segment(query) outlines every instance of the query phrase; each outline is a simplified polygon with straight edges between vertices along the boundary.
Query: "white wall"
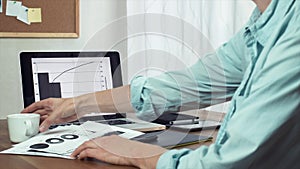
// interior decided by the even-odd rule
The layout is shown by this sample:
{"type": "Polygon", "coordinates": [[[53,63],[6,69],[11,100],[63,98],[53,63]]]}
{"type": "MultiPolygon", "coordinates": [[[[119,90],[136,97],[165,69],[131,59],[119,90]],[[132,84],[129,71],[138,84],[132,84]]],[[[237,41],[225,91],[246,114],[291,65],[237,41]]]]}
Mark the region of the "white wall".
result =
{"type": "MultiPolygon", "coordinates": [[[[76,39],[65,39],[59,38],[55,39],[37,38],[0,38],[0,115],[0,119],[6,118],[8,114],[16,113],[20,112],[23,108],[21,81],[19,61],[19,53],[22,51],[71,51],[94,50],[105,50],[109,49],[118,50],[121,54],[123,73],[123,80],[126,85],[133,74],[131,69],[140,69],[141,63],[140,58],[132,57],[127,59],[127,36],[126,38],[127,29],[126,20],[127,10],[126,0],[80,0],[80,38],[76,39]],[[126,69],[130,67],[130,71],[126,69]]],[[[216,108],[208,108],[212,110],[225,110],[224,105],[217,105],[216,108]]],[[[245,8],[241,8],[241,10],[245,10],[245,8]]]]}
{"type": "MultiPolygon", "coordinates": [[[[202,0],[167,0],[163,1],[155,0],[127,0],[128,28],[128,60],[128,77],[134,77],[136,74],[150,76],[154,76],[166,71],[182,69],[194,64],[198,59],[215,50],[221,45],[232,37],[236,32],[240,30],[247,21],[255,5],[251,0],[202,0]],[[132,64],[138,61],[138,65],[132,64]]],[[[227,112],[228,104],[220,104],[207,108],[207,110],[222,112],[227,112]]]]}
{"type": "MultiPolygon", "coordinates": [[[[103,46],[101,42],[91,47],[86,47],[90,39],[93,39],[94,35],[102,29],[106,27],[113,21],[123,16],[126,16],[126,1],[114,0],[80,0],[80,38],[76,39],[63,39],[59,38],[55,39],[37,38],[0,38],[0,112],[0,118],[3,119],[9,114],[18,113],[23,109],[23,104],[20,72],[19,59],[19,53],[22,51],[79,51],[87,49],[90,50],[106,50],[108,47],[103,46]]],[[[126,24],[116,29],[112,29],[105,33],[103,39],[108,39],[116,35],[116,31],[126,32],[126,24]]],[[[120,51],[122,57],[126,57],[126,44],[122,43],[121,45],[114,46],[113,49],[120,51]]]]}

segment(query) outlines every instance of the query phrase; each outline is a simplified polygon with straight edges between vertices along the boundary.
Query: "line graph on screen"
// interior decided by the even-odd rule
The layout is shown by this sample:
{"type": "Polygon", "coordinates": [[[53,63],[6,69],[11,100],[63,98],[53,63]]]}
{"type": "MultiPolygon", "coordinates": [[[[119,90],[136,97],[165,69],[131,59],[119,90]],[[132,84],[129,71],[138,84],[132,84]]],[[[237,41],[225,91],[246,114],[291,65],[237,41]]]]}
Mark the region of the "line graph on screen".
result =
{"type": "Polygon", "coordinates": [[[32,58],[32,69],[34,86],[35,98],[36,101],[51,97],[61,97],[63,98],[72,97],[88,93],[109,89],[113,86],[112,82],[111,67],[110,63],[109,58],[103,57],[86,57],[82,58],[78,57],[79,58],[32,58]]]}

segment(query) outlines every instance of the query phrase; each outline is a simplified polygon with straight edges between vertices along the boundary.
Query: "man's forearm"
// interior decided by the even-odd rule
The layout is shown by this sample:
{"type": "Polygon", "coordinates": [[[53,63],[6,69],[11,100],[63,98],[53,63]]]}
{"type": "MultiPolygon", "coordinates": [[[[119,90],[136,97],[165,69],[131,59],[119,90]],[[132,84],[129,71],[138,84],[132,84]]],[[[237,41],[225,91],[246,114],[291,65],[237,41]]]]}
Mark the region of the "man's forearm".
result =
{"type": "Polygon", "coordinates": [[[124,86],[112,89],[88,94],[80,96],[74,98],[75,107],[77,112],[84,114],[91,112],[134,112],[130,102],[130,85],[125,85],[127,86],[124,86]]]}

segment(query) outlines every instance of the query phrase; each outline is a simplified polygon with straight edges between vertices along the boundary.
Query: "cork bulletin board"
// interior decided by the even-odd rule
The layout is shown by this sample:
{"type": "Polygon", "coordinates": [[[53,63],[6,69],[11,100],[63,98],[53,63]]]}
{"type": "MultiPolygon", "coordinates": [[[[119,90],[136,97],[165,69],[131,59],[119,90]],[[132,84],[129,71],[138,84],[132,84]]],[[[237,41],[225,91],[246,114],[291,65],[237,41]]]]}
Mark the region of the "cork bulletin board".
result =
{"type": "Polygon", "coordinates": [[[8,16],[6,14],[6,10],[7,0],[2,0],[2,8],[3,12],[0,15],[0,37],[35,37],[72,38],[79,38],[79,0],[18,0],[23,5],[29,8],[41,8],[41,17],[42,21],[39,23],[32,23],[29,25],[19,21],[16,17],[8,16]]]}

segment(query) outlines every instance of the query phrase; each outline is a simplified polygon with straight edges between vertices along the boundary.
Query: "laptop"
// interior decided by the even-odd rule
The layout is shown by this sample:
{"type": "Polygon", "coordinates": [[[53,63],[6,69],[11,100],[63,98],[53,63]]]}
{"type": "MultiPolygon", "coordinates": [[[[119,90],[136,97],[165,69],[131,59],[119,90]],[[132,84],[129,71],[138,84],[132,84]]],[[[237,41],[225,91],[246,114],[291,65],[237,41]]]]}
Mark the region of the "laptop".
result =
{"type": "MultiPolygon", "coordinates": [[[[58,98],[63,98],[74,97],[80,95],[109,89],[121,86],[123,85],[119,52],[113,51],[98,51],[96,52],[24,52],[20,53],[20,61],[22,81],[23,97],[24,107],[26,107],[32,103],[51,97],[58,98]]],[[[74,123],[79,123],[87,121],[95,121],[100,123],[104,123],[121,127],[145,132],[165,129],[165,125],[147,122],[131,117],[132,118],[127,117],[127,113],[106,113],[92,112],[84,116],[74,123]]]]}

